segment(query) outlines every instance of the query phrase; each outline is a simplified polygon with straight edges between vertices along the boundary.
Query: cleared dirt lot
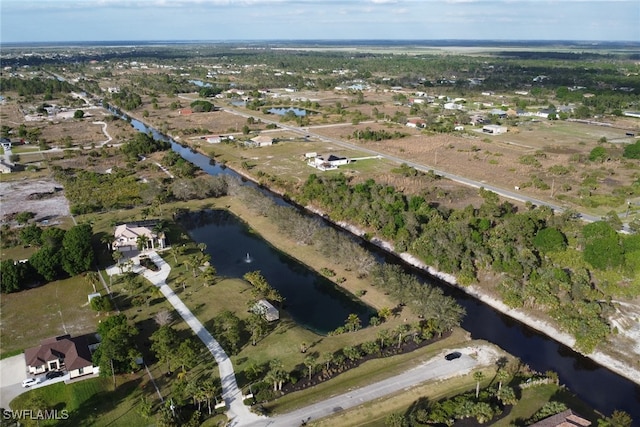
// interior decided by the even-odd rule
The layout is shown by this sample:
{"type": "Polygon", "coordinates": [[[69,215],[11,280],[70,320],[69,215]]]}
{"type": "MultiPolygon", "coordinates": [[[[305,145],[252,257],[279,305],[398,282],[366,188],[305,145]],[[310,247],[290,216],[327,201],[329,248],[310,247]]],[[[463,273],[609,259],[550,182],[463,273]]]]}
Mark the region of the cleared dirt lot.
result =
{"type": "Polygon", "coordinates": [[[68,201],[65,197],[61,185],[50,178],[40,178],[33,180],[21,180],[5,182],[0,182],[0,209],[1,221],[5,222],[8,216],[12,214],[25,211],[29,211],[35,213],[35,221],[47,221],[52,224],[61,217],[69,216],[70,214],[68,201]]]}

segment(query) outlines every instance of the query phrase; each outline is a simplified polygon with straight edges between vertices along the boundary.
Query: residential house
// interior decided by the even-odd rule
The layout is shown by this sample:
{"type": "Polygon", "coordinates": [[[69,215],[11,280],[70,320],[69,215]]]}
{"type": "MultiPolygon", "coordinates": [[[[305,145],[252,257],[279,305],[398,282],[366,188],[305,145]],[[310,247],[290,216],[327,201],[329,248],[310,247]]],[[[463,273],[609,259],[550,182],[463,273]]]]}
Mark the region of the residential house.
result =
{"type": "Polygon", "coordinates": [[[483,124],[485,119],[484,118],[483,116],[477,114],[473,114],[475,115],[470,116],[470,124],[474,126],[478,124],[483,124]]]}
{"type": "Polygon", "coordinates": [[[424,128],[426,124],[424,120],[417,118],[412,118],[414,119],[409,119],[406,124],[407,127],[418,128],[424,128]]]}
{"type": "Polygon", "coordinates": [[[12,172],[12,166],[6,163],[2,160],[0,160],[0,172],[1,174],[10,173],[12,172]]]}
{"type": "Polygon", "coordinates": [[[114,234],[114,240],[112,244],[112,249],[124,252],[130,251],[138,249],[138,242],[141,236],[146,236],[141,240],[146,240],[146,249],[163,249],[165,246],[165,237],[164,233],[154,233],[153,228],[155,221],[144,221],[137,223],[120,224],[116,228],[114,234]]]}
{"type": "Polygon", "coordinates": [[[50,371],[57,370],[64,370],[68,371],[70,378],[74,378],[85,375],[97,373],[99,369],[93,365],[89,339],[85,336],[77,337],[73,338],[69,335],[65,335],[42,340],[39,346],[25,350],[25,360],[30,374],[39,374],[50,371]]]}
{"type": "Polygon", "coordinates": [[[590,421],[581,417],[575,413],[570,409],[569,409],[554,415],[546,418],[536,423],[533,424],[529,427],[587,427],[591,425],[590,421]]]}
{"type": "Polygon", "coordinates": [[[503,126],[495,125],[484,125],[482,129],[483,132],[485,133],[497,135],[498,134],[502,134],[507,132],[507,127],[503,126]]]}
{"type": "Polygon", "coordinates": [[[273,138],[265,135],[259,135],[253,138],[248,143],[248,144],[256,147],[262,147],[269,146],[273,145],[273,138]]]}
{"type": "Polygon", "coordinates": [[[330,170],[336,170],[339,166],[349,164],[351,160],[345,157],[341,157],[331,154],[327,156],[318,156],[314,158],[307,160],[309,165],[323,171],[330,170]]]}
{"type": "Polygon", "coordinates": [[[204,137],[204,139],[209,143],[219,143],[222,141],[222,137],[218,135],[209,135],[204,137]]]}
{"type": "Polygon", "coordinates": [[[260,299],[262,300],[257,301],[252,308],[252,312],[260,314],[269,322],[279,320],[279,313],[278,309],[274,307],[271,303],[264,299],[260,299]]]}

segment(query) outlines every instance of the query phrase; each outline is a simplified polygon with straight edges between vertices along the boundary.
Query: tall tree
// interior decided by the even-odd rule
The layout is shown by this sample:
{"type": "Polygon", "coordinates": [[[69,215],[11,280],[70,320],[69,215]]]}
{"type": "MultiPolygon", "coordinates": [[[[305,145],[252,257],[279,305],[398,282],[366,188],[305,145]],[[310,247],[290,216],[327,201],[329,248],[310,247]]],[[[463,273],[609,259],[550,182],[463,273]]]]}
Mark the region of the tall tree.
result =
{"type": "Polygon", "coordinates": [[[473,376],[476,381],[476,399],[477,399],[479,395],[480,385],[481,381],[484,379],[484,375],[482,371],[478,371],[474,372],[473,376]]]}
{"type": "Polygon", "coordinates": [[[151,335],[150,339],[152,343],[151,348],[160,362],[167,364],[167,372],[171,372],[171,361],[175,359],[176,357],[175,351],[179,344],[180,340],[176,331],[171,327],[167,325],[162,326],[151,335]]]}
{"type": "Polygon", "coordinates": [[[64,270],[72,276],[81,273],[90,269],[94,261],[94,252],[91,245],[92,231],[90,224],[81,224],[73,227],[65,233],[62,243],[62,266],[64,270]]]}

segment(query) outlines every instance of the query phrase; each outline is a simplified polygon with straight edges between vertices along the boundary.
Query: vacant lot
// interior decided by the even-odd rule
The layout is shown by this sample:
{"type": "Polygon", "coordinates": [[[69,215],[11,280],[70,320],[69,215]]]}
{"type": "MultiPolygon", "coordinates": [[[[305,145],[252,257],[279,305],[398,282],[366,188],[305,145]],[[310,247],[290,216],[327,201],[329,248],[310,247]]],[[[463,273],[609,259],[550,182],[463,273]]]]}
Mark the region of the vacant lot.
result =
{"type": "Polygon", "coordinates": [[[40,178],[35,180],[23,180],[4,182],[0,182],[0,214],[3,222],[5,222],[8,215],[20,212],[27,211],[35,213],[35,220],[40,222],[46,220],[50,225],[56,222],[61,217],[69,216],[69,205],[62,190],[62,186],[50,178],[40,178]]]}
{"type": "Polygon", "coordinates": [[[51,282],[36,288],[24,290],[19,292],[3,295],[1,301],[2,316],[0,326],[0,334],[2,338],[2,354],[35,346],[43,339],[54,336],[69,334],[75,336],[85,333],[94,332],[100,317],[89,307],[87,295],[93,292],[92,287],[81,275],[68,279],[51,282]]]}

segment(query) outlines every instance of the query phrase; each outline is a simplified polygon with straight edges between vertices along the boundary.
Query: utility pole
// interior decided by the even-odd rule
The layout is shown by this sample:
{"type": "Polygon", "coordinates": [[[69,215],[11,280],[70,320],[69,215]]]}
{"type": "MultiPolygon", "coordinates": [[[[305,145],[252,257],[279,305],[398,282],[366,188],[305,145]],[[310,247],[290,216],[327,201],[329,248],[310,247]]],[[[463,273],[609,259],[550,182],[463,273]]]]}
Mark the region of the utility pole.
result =
{"type": "Polygon", "coordinates": [[[554,191],[555,181],[555,177],[552,181],[551,192],[551,198],[555,197],[554,196],[554,191]]]}

